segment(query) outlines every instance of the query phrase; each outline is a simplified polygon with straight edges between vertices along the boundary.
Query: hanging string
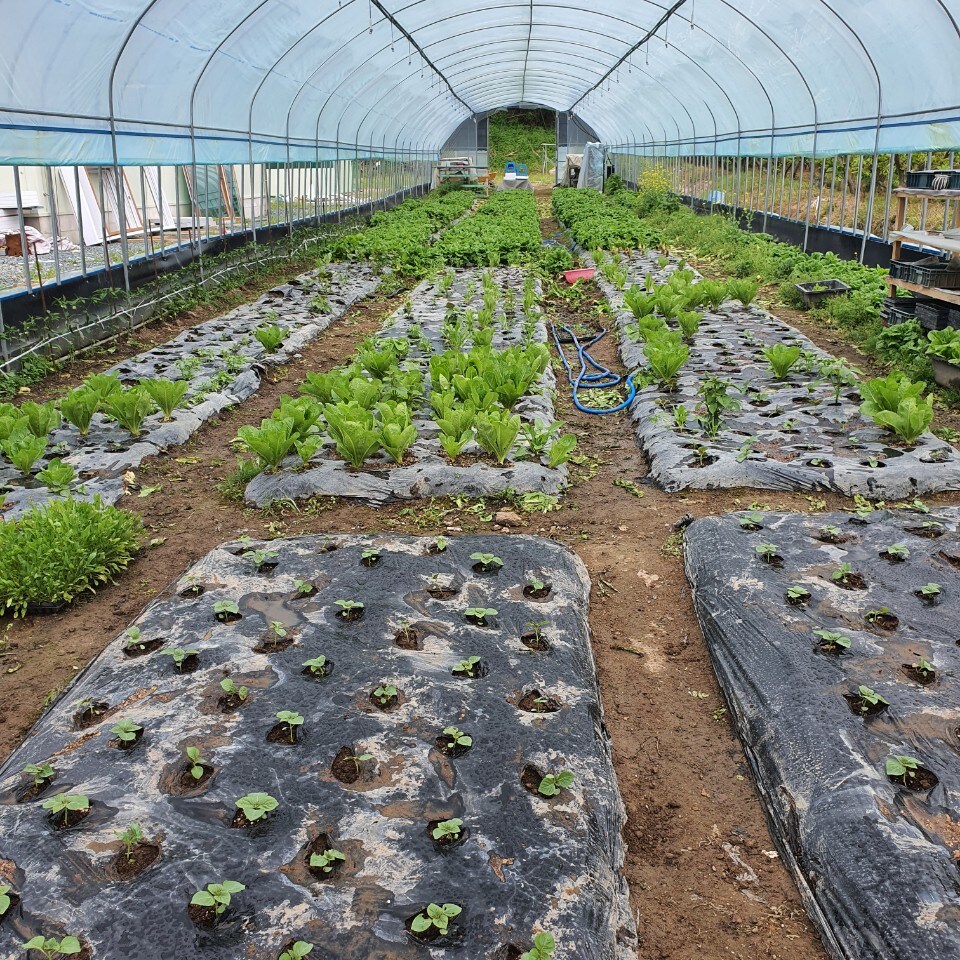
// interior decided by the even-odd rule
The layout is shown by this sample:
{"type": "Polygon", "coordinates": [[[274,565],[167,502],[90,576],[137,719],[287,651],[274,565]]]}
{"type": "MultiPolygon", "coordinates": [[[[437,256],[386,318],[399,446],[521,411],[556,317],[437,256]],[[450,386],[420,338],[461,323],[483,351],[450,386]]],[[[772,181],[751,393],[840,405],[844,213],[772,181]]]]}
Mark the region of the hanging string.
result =
{"type": "Polygon", "coordinates": [[[690,25],[691,31],[694,29],[695,9],[696,0],[691,0],[691,6],[690,25]]]}
{"type": "Polygon", "coordinates": [[[373,11],[372,2],[370,2],[369,7],[369,22],[368,33],[372,35],[373,31],[373,11]]]}

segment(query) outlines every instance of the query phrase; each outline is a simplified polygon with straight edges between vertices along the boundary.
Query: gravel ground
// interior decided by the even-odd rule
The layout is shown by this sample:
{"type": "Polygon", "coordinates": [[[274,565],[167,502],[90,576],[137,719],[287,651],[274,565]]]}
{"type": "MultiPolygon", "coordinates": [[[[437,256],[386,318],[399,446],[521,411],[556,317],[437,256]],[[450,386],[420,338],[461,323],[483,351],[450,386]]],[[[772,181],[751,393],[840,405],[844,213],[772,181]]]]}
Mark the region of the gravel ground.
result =
{"type": "MultiPolygon", "coordinates": [[[[23,259],[19,256],[12,257],[2,256],[0,260],[0,296],[19,291],[25,287],[23,272],[23,259]]],[[[62,279],[81,274],[82,261],[80,249],[70,252],[61,251],[59,256],[62,279]]],[[[102,245],[86,247],[86,263],[88,272],[104,266],[104,254],[102,245]]],[[[45,281],[51,284],[55,283],[55,268],[53,253],[39,256],[40,269],[45,281]]],[[[144,245],[142,240],[128,243],[129,255],[131,259],[144,255],[144,245]]],[[[109,245],[111,265],[121,264],[121,251],[119,242],[109,245]]],[[[35,285],[37,270],[35,261],[31,260],[31,279],[35,285]]]]}

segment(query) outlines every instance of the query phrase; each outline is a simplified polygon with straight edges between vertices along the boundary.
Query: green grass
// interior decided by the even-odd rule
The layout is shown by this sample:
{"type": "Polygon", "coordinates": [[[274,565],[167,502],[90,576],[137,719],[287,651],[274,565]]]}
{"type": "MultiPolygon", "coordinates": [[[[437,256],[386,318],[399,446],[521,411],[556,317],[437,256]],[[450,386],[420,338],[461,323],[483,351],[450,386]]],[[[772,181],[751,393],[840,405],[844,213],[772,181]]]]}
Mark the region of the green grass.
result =
{"type": "MultiPolygon", "coordinates": [[[[543,143],[555,144],[554,114],[550,111],[540,110],[509,110],[489,117],[489,166],[493,172],[502,175],[505,164],[511,160],[528,164],[530,174],[538,174],[542,171],[543,143]]],[[[555,148],[551,146],[547,148],[548,169],[554,164],[555,148]]]]}

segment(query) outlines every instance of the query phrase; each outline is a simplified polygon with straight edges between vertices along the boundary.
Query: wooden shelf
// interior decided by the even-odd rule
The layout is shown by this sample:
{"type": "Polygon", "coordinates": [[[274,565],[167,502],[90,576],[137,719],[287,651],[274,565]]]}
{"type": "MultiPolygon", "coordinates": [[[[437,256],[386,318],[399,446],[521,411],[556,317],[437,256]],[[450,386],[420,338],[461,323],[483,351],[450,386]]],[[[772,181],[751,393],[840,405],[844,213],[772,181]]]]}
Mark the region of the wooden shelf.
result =
{"type": "Polygon", "coordinates": [[[960,238],[951,238],[945,237],[940,233],[936,233],[920,231],[898,231],[890,233],[891,239],[908,243],[912,245],[924,246],[960,255],[960,238]]]}
{"type": "Polygon", "coordinates": [[[886,283],[893,288],[900,288],[915,293],[954,304],[960,306],[960,290],[948,290],[929,287],[903,280],[886,277],[886,283]]]}
{"type": "Polygon", "coordinates": [[[960,198],[960,190],[953,189],[945,190],[925,190],[902,187],[893,189],[893,194],[899,197],[912,197],[932,199],[955,199],[960,198]]]}

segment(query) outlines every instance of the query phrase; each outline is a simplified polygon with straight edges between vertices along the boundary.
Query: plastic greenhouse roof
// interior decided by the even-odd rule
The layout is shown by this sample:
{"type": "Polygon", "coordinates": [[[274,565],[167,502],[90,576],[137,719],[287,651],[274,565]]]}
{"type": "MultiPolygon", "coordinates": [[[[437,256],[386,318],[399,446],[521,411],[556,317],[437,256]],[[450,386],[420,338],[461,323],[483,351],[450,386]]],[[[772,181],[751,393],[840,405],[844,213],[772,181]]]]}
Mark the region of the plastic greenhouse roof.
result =
{"type": "Polygon", "coordinates": [[[960,144],[960,52],[960,0],[593,0],[589,3],[548,0],[0,0],[0,163],[150,163],[309,161],[374,152],[436,152],[463,119],[522,102],[575,112],[608,143],[657,154],[807,154],[944,149],[960,144]]]}

